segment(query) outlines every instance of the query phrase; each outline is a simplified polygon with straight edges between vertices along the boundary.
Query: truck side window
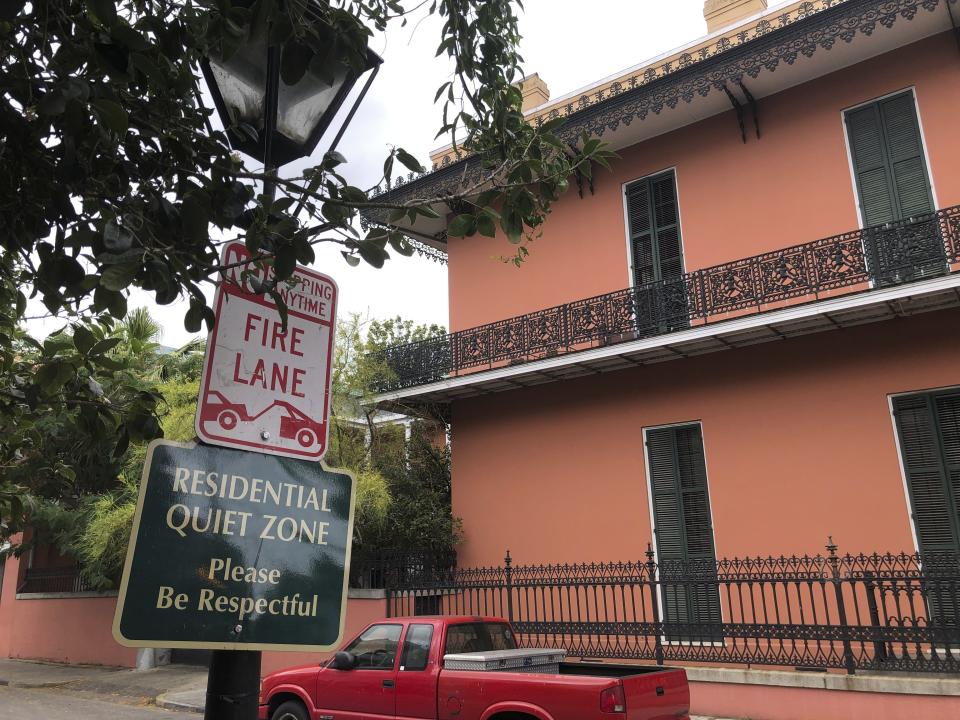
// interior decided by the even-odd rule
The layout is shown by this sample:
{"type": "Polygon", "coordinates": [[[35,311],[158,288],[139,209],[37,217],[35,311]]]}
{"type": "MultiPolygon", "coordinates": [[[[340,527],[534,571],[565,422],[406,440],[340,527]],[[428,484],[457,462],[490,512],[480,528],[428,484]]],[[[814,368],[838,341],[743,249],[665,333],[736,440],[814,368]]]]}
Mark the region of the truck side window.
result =
{"type": "Polygon", "coordinates": [[[476,622],[448,626],[444,654],[452,654],[517,649],[516,640],[508,625],[501,623],[488,623],[476,622]]]}
{"type": "Polygon", "coordinates": [[[404,642],[400,668],[401,671],[420,671],[425,670],[428,664],[430,647],[434,629],[432,625],[424,624],[411,624],[408,629],[404,642]]]}
{"type": "Polygon", "coordinates": [[[372,626],[365,631],[345,649],[356,657],[355,669],[392,669],[395,661],[402,625],[396,624],[378,624],[372,626]]]}

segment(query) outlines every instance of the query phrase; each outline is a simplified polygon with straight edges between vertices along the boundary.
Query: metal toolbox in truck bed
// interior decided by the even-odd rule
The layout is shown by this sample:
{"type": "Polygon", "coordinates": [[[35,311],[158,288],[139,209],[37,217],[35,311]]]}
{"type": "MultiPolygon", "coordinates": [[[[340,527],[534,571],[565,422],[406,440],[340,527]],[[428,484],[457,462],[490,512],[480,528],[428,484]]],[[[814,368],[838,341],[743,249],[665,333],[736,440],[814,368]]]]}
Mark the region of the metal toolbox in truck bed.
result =
{"type": "Polygon", "coordinates": [[[500,671],[542,673],[559,673],[559,664],[565,660],[566,653],[565,649],[516,649],[495,651],[449,654],[444,656],[444,668],[448,670],[467,670],[493,672],[500,671]]]}

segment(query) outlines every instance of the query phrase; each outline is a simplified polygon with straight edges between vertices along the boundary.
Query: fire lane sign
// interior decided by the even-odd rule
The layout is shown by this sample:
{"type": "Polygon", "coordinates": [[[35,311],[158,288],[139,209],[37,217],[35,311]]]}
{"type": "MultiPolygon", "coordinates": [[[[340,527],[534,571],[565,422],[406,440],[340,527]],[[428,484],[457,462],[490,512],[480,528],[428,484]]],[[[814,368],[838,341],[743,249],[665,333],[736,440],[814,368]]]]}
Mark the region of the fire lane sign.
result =
{"type": "Polygon", "coordinates": [[[324,467],[323,463],[189,443],[155,440],[148,448],[127,556],[122,577],[113,628],[114,639],[124,646],[209,649],[327,651],[342,641],[351,549],[355,480],[350,474],[324,467]]]}
{"type": "Polygon", "coordinates": [[[276,304],[267,296],[252,292],[253,282],[268,279],[251,264],[243,264],[252,258],[242,242],[231,242],[224,249],[222,259],[228,277],[218,285],[214,306],[216,320],[208,339],[196,417],[196,433],[201,440],[211,444],[290,457],[318,460],[326,453],[328,437],[329,395],[338,290],[333,278],[297,265],[291,282],[277,286],[288,307],[288,322],[285,330],[276,304]]]}

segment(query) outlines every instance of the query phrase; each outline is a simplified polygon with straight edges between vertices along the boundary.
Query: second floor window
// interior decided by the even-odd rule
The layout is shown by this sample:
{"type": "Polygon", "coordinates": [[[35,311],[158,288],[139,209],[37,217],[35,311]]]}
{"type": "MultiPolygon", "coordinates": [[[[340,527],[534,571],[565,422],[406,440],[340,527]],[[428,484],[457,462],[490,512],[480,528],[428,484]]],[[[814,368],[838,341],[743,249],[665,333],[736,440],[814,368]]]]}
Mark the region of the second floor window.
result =
{"type": "Polygon", "coordinates": [[[847,111],[845,117],[863,225],[867,227],[918,217],[934,211],[934,206],[913,93],[908,91],[847,111]]]}
{"type": "Polygon", "coordinates": [[[630,183],[625,190],[627,214],[627,221],[630,243],[633,283],[638,286],[657,281],[678,279],[683,273],[682,250],[675,178],[672,170],[630,183]]]}

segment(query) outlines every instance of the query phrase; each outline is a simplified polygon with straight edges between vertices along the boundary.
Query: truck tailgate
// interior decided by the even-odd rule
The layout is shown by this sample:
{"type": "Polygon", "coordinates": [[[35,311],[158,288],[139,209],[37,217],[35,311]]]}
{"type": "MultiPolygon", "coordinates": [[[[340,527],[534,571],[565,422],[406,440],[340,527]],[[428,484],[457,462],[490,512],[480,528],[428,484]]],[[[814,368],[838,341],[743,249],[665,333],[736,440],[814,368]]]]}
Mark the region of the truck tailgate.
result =
{"type": "Polygon", "coordinates": [[[666,669],[652,673],[622,677],[628,720],[675,720],[686,716],[689,710],[690,696],[686,675],[684,669],[666,669]]]}

